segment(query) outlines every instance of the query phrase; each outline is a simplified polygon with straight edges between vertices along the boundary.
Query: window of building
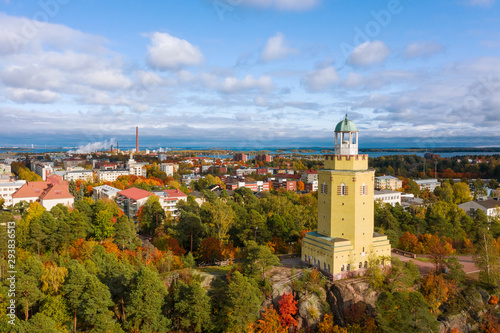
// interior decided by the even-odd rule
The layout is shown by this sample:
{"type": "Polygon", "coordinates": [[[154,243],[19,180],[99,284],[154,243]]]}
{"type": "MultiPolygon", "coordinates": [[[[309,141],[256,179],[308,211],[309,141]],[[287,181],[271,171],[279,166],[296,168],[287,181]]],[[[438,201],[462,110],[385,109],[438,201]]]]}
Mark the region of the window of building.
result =
{"type": "Polygon", "coordinates": [[[361,187],[361,195],[367,195],[367,190],[366,185],[364,182],[361,187]]]}
{"type": "Polygon", "coordinates": [[[323,182],[321,191],[323,195],[324,194],[327,194],[328,188],[326,187],[328,187],[326,183],[327,182],[323,182]]]}
{"type": "Polygon", "coordinates": [[[361,270],[362,266],[362,262],[359,262],[359,267],[361,270]]]}
{"type": "Polygon", "coordinates": [[[331,268],[329,263],[328,266],[328,271],[331,272],[331,268]]]}
{"type": "Polygon", "coordinates": [[[326,270],[326,263],[323,263],[323,269],[326,270]]]}
{"type": "Polygon", "coordinates": [[[345,270],[345,266],[343,265],[341,265],[341,271],[344,271],[345,270]]]}
{"type": "Polygon", "coordinates": [[[343,182],[342,184],[338,186],[337,193],[338,195],[342,195],[343,196],[348,195],[348,188],[343,182]]]}
{"type": "Polygon", "coordinates": [[[347,264],[347,271],[350,271],[350,264],[347,264]]]}
{"type": "Polygon", "coordinates": [[[364,263],[364,268],[367,268],[368,264],[368,263],[366,260],[364,263]]]}

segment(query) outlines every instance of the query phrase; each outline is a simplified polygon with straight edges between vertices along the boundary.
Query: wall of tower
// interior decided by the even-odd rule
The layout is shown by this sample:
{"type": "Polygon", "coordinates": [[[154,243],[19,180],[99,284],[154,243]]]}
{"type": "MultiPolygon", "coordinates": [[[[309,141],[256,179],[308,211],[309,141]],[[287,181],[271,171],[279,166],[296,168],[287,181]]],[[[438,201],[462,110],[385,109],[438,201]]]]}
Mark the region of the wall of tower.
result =
{"type": "Polygon", "coordinates": [[[368,170],[368,154],[359,154],[357,155],[325,155],[324,165],[324,169],[335,170],[368,170]]]}

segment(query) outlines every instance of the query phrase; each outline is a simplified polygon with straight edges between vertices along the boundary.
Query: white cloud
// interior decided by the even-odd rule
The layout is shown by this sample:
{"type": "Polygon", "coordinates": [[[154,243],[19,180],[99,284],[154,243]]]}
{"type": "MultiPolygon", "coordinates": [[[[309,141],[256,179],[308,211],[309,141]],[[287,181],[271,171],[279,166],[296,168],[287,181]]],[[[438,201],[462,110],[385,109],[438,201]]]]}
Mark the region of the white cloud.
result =
{"type": "Polygon", "coordinates": [[[170,35],[167,33],[154,32],[150,37],[151,43],[148,47],[148,62],[151,67],[162,70],[173,70],[181,68],[185,66],[199,65],[203,61],[204,57],[199,48],[191,44],[187,41],[170,35]]]}
{"type": "Polygon", "coordinates": [[[494,4],[496,0],[469,0],[468,4],[472,6],[490,7],[494,4]]]}
{"type": "Polygon", "coordinates": [[[500,48],[500,41],[486,40],[485,41],[481,41],[479,44],[482,46],[484,46],[490,48],[500,48]]]}
{"type": "Polygon", "coordinates": [[[249,74],[242,79],[239,79],[235,77],[228,77],[224,79],[220,86],[220,91],[227,93],[233,93],[245,90],[259,90],[263,92],[270,92],[273,88],[273,83],[271,77],[267,76],[263,76],[256,78],[249,74]]]}
{"type": "Polygon", "coordinates": [[[404,55],[407,59],[414,58],[427,58],[434,54],[441,52],[444,50],[443,46],[439,44],[431,42],[412,42],[405,48],[404,55]]]}
{"type": "Polygon", "coordinates": [[[303,77],[302,81],[309,90],[314,91],[320,91],[338,82],[339,78],[338,72],[336,70],[333,66],[330,65],[325,67],[314,70],[309,72],[303,77]]]}
{"type": "Polygon", "coordinates": [[[8,89],[7,92],[8,98],[13,101],[24,104],[25,103],[36,103],[45,104],[52,103],[60,99],[60,96],[57,94],[48,90],[44,90],[40,91],[28,89],[8,89]]]}
{"type": "Polygon", "coordinates": [[[348,62],[356,66],[367,66],[375,64],[382,64],[391,52],[385,43],[381,41],[376,40],[372,42],[365,42],[361,44],[354,49],[349,57],[348,62]]]}
{"type": "Polygon", "coordinates": [[[257,96],[254,100],[254,101],[257,106],[261,106],[262,107],[267,106],[268,102],[267,101],[264,97],[260,96],[257,96]]]}
{"type": "Polygon", "coordinates": [[[241,0],[240,3],[244,5],[261,8],[271,8],[279,10],[288,11],[303,11],[312,9],[320,4],[322,0],[241,0]]]}
{"type": "Polygon", "coordinates": [[[290,48],[286,46],[285,39],[284,35],[279,31],[275,36],[269,38],[261,55],[261,61],[268,62],[274,60],[282,59],[286,57],[291,54],[297,53],[299,51],[294,48],[290,48]]]}

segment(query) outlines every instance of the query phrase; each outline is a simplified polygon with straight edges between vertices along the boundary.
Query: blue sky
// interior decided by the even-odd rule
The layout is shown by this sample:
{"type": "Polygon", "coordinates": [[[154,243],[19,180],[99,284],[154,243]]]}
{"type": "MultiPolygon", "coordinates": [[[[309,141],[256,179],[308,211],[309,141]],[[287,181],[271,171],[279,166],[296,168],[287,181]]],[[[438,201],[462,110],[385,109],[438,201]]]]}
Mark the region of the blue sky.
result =
{"type": "Polygon", "coordinates": [[[0,145],[43,144],[71,145],[115,139],[133,143],[135,126],[139,126],[143,144],[167,146],[231,146],[250,148],[273,146],[332,146],[334,126],[347,112],[360,130],[360,144],[366,147],[389,146],[500,146],[500,5],[493,0],[421,1],[261,0],[172,0],[168,1],[90,0],[0,0],[0,145]]]}

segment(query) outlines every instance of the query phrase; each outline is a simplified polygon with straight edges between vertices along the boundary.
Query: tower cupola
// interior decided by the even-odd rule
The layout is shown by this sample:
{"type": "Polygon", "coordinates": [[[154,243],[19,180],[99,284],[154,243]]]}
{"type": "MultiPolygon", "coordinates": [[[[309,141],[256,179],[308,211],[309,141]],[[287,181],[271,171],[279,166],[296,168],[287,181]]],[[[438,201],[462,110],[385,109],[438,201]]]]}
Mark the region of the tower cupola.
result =
{"type": "Polygon", "coordinates": [[[357,126],[352,121],[348,119],[348,115],[346,113],[345,119],[338,123],[335,128],[335,155],[358,155],[358,139],[359,139],[357,126]]]}

